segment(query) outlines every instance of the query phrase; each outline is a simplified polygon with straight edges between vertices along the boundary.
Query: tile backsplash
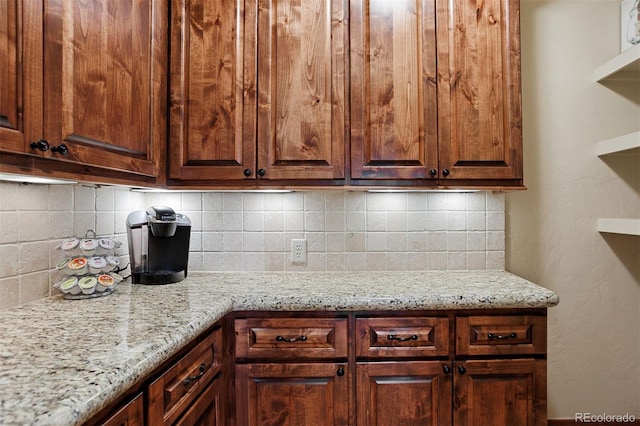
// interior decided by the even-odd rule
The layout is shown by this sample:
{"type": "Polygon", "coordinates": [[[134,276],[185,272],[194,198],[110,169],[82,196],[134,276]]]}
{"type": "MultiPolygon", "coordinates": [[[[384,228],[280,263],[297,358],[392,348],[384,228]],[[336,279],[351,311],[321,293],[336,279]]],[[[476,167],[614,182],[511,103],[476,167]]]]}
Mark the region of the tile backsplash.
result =
{"type": "Polygon", "coordinates": [[[0,310],[56,294],[50,286],[62,277],[54,268],[62,255],[54,248],[67,236],[83,236],[86,230],[94,229],[98,235],[114,235],[124,243],[122,255],[126,255],[126,219],[128,212],[154,205],[167,205],[190,217],[192,225],[189,271],[331,271],[354,270],[463,270],[504,269],[505,229],[504,195],[500,193],[379,192],[313,191],[283,193],[237,192],[133,192],[127,188],[74,185],[37,185],[0,182],[0,310]],[[291,265],[291,241],[294,237],[307,239],[308,261],[306,265],[291,265]]]}

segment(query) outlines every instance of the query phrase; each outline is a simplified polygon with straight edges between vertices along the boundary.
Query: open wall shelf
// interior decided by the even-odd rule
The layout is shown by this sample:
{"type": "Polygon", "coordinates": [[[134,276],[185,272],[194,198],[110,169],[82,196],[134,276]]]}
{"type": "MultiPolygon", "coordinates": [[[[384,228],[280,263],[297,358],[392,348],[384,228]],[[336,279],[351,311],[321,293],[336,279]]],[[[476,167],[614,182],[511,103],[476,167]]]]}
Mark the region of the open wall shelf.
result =
{"type": "Polygon", "coordinates": [[[604,218],[599,218],[597,228],[599,232],[631,235],[635,235],[640,236],[640,219],[626,219],[604,218]]]}
{"type": "Polygon", "coordinates": [[[626,135],[602,141],[597,143],[595,148],[597,156],[610,155],[640,155],[640,130],[626,135]]]}
{"type": "Polygon", "coordinates": [[[624,80],[640,80],[640,44],[626,50],[597,68],[594,73],[595,79],[598,82],[609,79],[624,80]]]}

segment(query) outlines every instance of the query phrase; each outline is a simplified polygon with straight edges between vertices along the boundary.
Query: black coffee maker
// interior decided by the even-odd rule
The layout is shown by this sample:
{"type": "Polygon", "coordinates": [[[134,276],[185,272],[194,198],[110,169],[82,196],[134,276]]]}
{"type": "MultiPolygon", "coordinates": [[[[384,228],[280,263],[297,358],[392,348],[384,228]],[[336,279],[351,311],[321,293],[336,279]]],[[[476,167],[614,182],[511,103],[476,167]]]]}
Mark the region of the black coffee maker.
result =
{"type": "Polygon", "coordinates": [[[187,277],[187,271],[191,223],[188,217],[181,214],[177,214],[169,207],[155,206],[144,211],[140,210],[130,213],[127,218],[127,232],[130,262],[133,283],[148,284],[163,284],[179,282],[187,277]]]}

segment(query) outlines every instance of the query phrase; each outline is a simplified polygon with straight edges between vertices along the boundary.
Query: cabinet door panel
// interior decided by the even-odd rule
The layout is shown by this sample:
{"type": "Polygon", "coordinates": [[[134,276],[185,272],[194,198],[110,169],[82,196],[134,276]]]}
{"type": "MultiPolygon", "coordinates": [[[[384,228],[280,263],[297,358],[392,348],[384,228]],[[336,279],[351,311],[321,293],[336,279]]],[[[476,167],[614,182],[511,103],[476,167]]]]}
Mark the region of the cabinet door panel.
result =
{"type": "Polygon", "coordinates": [[[42,99],[42,6],[39,1],[5,0],[0,2],[0,89],[0,146],[0,150],[19,153],[30,152],[29,143],[31,139],[35,140],[41,138],[42,114],[41,105],[42,99]]]}
{"type": "Polygon", "coordinates": [[[255,4],[238,0],[207,1],[203,0],[180,0],[172,2],[171,46],[170,167],[170,177],[177,179],[236,179],[255,178],[256,153],[255,148],[255,104],[256,100],[255,65],[255,35],[250,25],[245,28],[245,22],[255,22],[255,4]],[[251,170],[251,176],[245,176],[244,170],[251,170]]]}
{"type": "Polygon", "coordinates": [[[344,177],[345,87],[346,6],[344,0],[259,0],[258,32],[259,36],[258,60],[258,167],[264,170],[264,179],[336,179],[344,177]]]}
{"type": "Polygon", "coordinates": [[[438,2],[438,19],[440,23],[438,36],[439,72],[439,125],[440,169],[449,169],[448,179],[522,179],[522,150],[520,80],[519,2],[515,0],[488,0],[483,2],[438,2]]]}
{"type": "Polygon", "coordinates": [[[451,375],[444,375],[442,363],[437,361],[407,361],[399,362],[357,363],[357,425],[369,426],[397,425],[408,426],[435,426],[451,424],[451,396],[452,384],[451,375]]]}
{"type": "Polygon", "coordinates": [[[166,144],[166,60],[168,5],[165,0],[98,0],[87,2],[69,0],[47,1],[44,15],[46,32],[44,43],[45,90],[44,97],[44,136],[53,146],[64,142],[70,150],[66,157],[57,154],[56,158],[149,176],[159,176],[160,164],[166,144]]]}
{"type": "Polygon", "coordinates": [[[546,360],[518,359],[511,360],[468,361],[456,364],[454,396],[454,417],[456,426],[490,424],[495,426],[528,425],[546,425],[546,360]],[[466,371],[461,375],[459,367],[463,367],[466,371]]]}
{"type": "Polygon", "coordinates": [[[353,178],[407,179],[430,178],[429,169],[437,169],[437,139],[435,5],[433,0],[360,0],[351,3],[351,103],[352,125],[351,174],[353,178]]]}
{"type": "Polygon", "coordinates": [[[348,425],[349,383],[346,364],[322,363],[311,363],[309,364],[252,364],[236,365],[236,411],[238,424],[247,426],[264,425],[294,426],[301,425],[348,425]],[[341,376],[336,372],[342,368],[341,376]]]}
{"type": "Polygon", "coordinates": [[[175,426],[225,426],[225,421],[223,408],[224,406],[224,400],[223,396],[224,390],[224,383],[223,376],[218,376],[202,393],[185,412],[183,416],[175,423],[175,426]]]}

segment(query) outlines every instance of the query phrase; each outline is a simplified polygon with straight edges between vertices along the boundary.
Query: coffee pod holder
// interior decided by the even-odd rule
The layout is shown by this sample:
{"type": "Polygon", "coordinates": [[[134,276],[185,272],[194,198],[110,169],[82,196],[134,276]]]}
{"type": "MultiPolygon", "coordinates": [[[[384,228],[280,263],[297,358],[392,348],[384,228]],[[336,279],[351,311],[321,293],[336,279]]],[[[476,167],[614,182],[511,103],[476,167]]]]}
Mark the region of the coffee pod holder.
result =
{"type": "Polygon", "coordinates": [[[115,287],[124,279],[117,273],[126,268],[121,268],[118,259],[118,249],[123,245],[120,241],[112,237],[98,237],[94,230],[87,230],[83,238],[69,237],[55,248],[61,251],[63,256],[55,268],[64,273],[64,277],[53,286],[63,293],[62,298],[74,300],[102,297],[112,294],[115,287]]]}

